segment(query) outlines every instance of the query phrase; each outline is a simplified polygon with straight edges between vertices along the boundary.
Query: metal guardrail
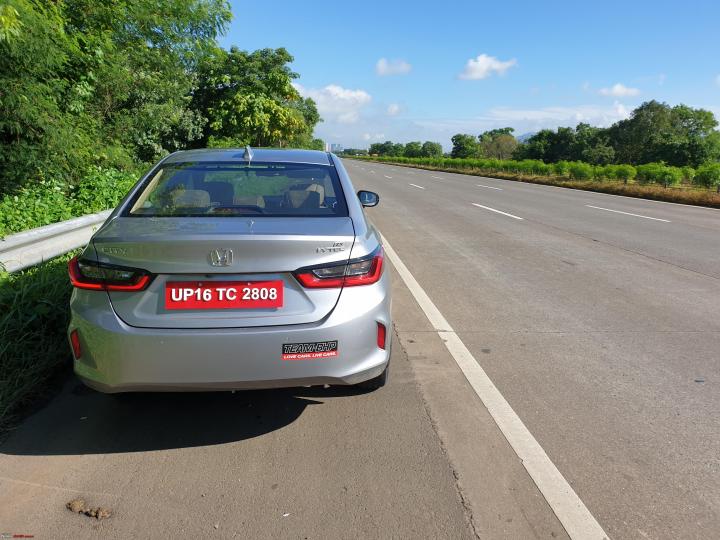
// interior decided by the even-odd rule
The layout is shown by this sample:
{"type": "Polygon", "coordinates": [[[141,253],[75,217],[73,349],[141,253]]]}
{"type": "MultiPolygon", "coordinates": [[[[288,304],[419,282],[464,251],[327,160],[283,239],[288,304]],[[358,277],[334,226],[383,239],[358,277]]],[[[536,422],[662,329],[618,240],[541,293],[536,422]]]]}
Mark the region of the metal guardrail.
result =
{"type": "Polygon", "coordinates": [[[10,235],[0,240],[0,268],[10,272],[21,270],[36,265],[72,250],[86,245],[94,231],[98,229],[110,214],[111,210],[96,213],[10,235]]]}

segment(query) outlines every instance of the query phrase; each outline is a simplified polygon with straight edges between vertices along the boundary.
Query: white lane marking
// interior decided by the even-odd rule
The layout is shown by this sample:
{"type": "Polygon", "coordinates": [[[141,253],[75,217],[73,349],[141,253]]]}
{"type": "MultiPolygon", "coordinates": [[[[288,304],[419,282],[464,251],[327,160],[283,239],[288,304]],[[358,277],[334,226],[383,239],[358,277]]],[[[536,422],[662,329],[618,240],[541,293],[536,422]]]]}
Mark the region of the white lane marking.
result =
{"type": "Polygon", "coordinates": [[[485,185],[477,184],[477,187],[481,187],[495,190],[499,190],[502,191],[503,189],[501,188],[490,186],[485,185]]]}
{"type": "Polygon", "coordinates": [[[637,217],[658,221],[670,223],[671,221],[669,220],[658,218],[641,215],[627,212],[599,207],[591,205],[584,205],[587,207],[606,211],[621,214],[637,217]]]}
{"type": "Polygon", "coordinates": [[[426,188],[421,186],[411,183],[408,184],[410,185],[417,188],[425,190],[424,189],[426,188]]]}
{"type": "Polygon", "coordinates": [[[387,175],[384,175],[384,177],[388,179],[392,179],[392,177],[387,175]]]}
{"type": "Polygon", "coordinates": [[[471,203],[475,206],[481,208],[500,214],[513,218],[517,220],[522,220],[525,218],[520,217],[489,207],[481,205],[476,203],[471,203]]]}
{"type": "Polygon", "coordinates": [[[431,178],[443,180],[445,178],[436,176],[431,176],[431,178]]]}
{"type": "Polygon", "coordinates": [[[601,539],[605,540],[609,538],[600,525],[530,432],[456,333],[442,314],[419,284],[391,246],[381,233],[384,249],[395,268],[474,390],[486,408],[570,537],[574,539],[601,539]]]}

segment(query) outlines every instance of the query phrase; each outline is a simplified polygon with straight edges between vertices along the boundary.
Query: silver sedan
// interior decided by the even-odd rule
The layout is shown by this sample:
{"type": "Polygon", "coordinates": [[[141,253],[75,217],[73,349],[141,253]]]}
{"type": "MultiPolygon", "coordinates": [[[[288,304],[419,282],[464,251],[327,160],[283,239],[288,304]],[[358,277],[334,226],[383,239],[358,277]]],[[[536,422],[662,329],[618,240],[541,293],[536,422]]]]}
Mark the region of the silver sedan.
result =
{"type": "Polygon", "coordinates": [[[195,150],[175,153],[162,160],[134,187],[90,241],[83,253],[68,264],[74,290],[70,303],[72,316],[68,331],[76,373],[88,386],[104,392],[222,390],[328,384],[359,385],[372,389],[385,385],[391,344],[390,284],[379,235],[364,215],[363,206],[376,206],[379,195],[364,190],[356,194],[342,162],[335,155],[318,151],[249,149],[195,150]]]}

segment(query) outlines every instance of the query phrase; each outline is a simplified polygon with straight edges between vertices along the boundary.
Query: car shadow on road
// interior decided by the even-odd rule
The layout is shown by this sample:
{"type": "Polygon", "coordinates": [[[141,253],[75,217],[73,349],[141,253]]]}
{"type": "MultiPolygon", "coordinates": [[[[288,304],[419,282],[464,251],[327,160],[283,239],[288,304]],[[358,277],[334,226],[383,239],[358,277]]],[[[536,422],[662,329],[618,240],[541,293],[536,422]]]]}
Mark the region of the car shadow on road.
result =
{"type": "Polygon", "coordinates": [[[80,382],[70,381],[59,395],[44,408],[25,420],[0,446],[0,453],[15,455],[72,455],[122,453],[214,445],[250,439],[282,428],[296,420],[308,406],[323,405],[322,399],[343,396],[362,395],[363,391],[353,387],[310,387],[234,392],[144,393],[117,395],[106,395],[87,389],[80,382]]]}

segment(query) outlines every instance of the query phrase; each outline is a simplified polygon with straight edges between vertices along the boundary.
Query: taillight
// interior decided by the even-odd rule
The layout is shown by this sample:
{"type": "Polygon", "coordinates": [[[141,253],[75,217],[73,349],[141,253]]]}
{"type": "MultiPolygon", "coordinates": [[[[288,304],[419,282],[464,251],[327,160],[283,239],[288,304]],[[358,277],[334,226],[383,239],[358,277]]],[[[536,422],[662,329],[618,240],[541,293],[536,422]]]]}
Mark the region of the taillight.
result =
{"type": "Polygon", "coordinates": [[[380,245],[374,252],[365,257],[350,260],[345,263],[327,265],[301,269],[295,272],[296,279],[306,288],[334,288],[364,285],[376,283],[382,275],[384,256],[382,248],[380,245]]]}
{"type": "Polygon", "coordinates": [[[78,329],[74,329],[70,334],[70,339],[73,352],[75,359],[80,359],[82,355],[82,351],[80,341],[78,329]]]}
{"type": "Polygon", "coordinates": [[[74,287],[82,289],[116,291],[137,291],[144,290],[151,281],[151,275],[143,270],[99,263],[79,259],[75,257],[68,262],[68,270],[71,282],[74,287]]]}

